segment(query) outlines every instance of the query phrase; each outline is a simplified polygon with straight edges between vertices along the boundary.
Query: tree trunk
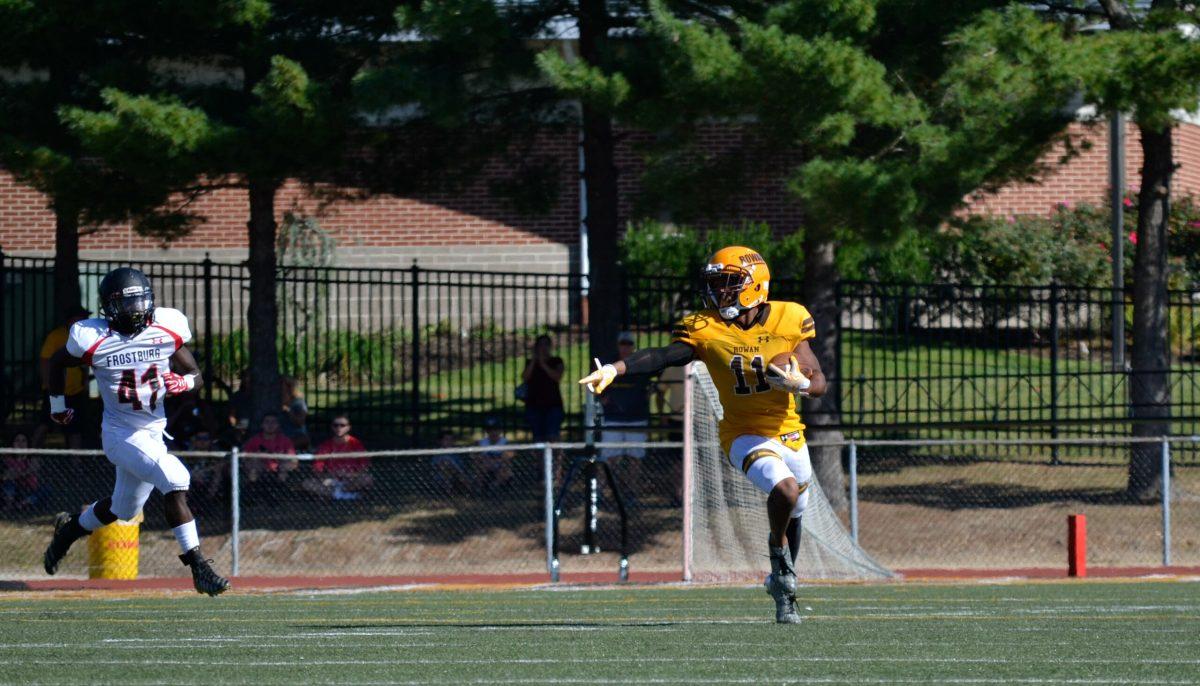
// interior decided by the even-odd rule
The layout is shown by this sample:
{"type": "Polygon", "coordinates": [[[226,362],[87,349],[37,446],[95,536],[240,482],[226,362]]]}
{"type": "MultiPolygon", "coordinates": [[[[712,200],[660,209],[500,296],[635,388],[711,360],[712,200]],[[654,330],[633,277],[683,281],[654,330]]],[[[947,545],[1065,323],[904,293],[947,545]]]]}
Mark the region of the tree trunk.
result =
{"type": "MultiPolygon", "coordinates": [[[[79,230],[78,210],[63,203],[55,203],[54,207],[56,228],[54,269],[53,273],[54,293],[54,314],[56,323],[62,323],[82,305],[82,296],[79,281],[79,230]]],[[[95,313],[98,305],[94,303],[89,303],[84,306],[95,313]]]]}
{"type": "Polygon", "coordinates": [[[276,223],[274,215],[275,194],[279,184],[274,180],[249,178],[250,217],[248,225],[250,287],[248,313],[249,354],[252,380],[250,387],[252,421],[256,428],[265,413],[280,411],[281,401],[278,360],[276,343],[278,331],[276,292],[276,223]]]}
{"type": "MultiPolygon", "coordinates": [[[[618,172],[615,162],[615,141],[611,115],[581,103],[581,115],[587,211],[585,221],[588,232],[588,257],[590,266],[589,319],[589,342],[592,356],[607,360],[615,358],[617,337],[622,323],[621,283],[618,268],[618,172]]],[[[600,58],[600,47],[606,39],[609,21],[604,0],[580,0],[578,18],[580,58],[590,64],[597,64],[600,58]]]]}
{"type": "MultiPolygon", "coordinates": [[[[839,311],[834,288],[838,278],[835,243],[822,233],[810,228],[806,230],[804,245],[804,304],[813,316],[817,334],[810,344],[828,381],[828,389],[823,397],[806,399],[803,404],[803,418],[807,426],[807,438],[810,443],[837,442],[845,438],[840,430],[825,428],[839,423],[839,371],[838,365],[839,311]]],[[[842,449],[838,447],[809,448],[816,476],[831,505],[838,511],[844,511],[848,506],[845,477],[842,464],[842,449]]]]}
{"type": "MultiPolygon", "coordinates": [[[[1139,127],[1143,152],[1133,291],[1133,341],[1129,382],[1130,406],[1134,437],[1155,437],[1169,435],[1171,406],[1169,379],[1170,352],[1169,348],[1167,266],[1168,247],[1167,243],[1171,180],[1174,169],[1171,127],[1156,132],[1139,127]]],[[[1160,449],[1157,444],[1134,444],[1131,449],[1128,483],[1128,494],[1139,499],[1155,498],[1161,494],[1160,449]]]]}

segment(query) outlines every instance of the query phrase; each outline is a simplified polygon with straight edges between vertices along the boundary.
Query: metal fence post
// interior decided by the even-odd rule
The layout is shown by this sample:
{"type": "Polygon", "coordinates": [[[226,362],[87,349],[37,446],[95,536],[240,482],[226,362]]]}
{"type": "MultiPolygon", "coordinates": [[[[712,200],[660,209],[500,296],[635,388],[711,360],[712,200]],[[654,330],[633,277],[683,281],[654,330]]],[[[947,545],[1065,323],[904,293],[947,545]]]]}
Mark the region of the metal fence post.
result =
{"type": "MultiPolygon", "coordinates": [[[[1050,286],[1050,344],[1051,348],[1050,365],[1050,393],[1051,439],[1058,439],[1058,377],[1059,319],[1058,315],[1059,303],[1058,283],[1052,282],[1050,286]]],[[[1060,464],[1059,455],[1059,445],[1055,442],[1051,447],[1052,464],[1060,464]]]]}
{"type": "Polygon", "coordinates": [[[543,462],[544,492],[545,538],[547,562],[547,568],[552,582],[557,582],[559,578],[559,565],[553,551],[554,543],[554,494],[553,471],[553,451],[549,444],[543,444],[542,452],[543,462]]]}
{"type": "Polygon", "coordinates": [[[204,320],[204,384],[203,384],[205,399],[211,406],[214,383],[213,368],[213,338],[215,334],[213,323],[212,290],[212,272],[213,262],[207,252],[203,264],[204,320]]]}
{"type": "Polygon", "coordinates": [[[240,574],[240,547],[239,543],[240,527],[240,491],[239,468],[239,450],[236,446],[231,449],[230,460],[230,471],[231,525],[231,573],[234,577],[240,574]]]}
{"type": "Polygon", "coordinates": [[[857,545],[859,538],[858,504],[857,461],[857,445],[852,439],[849,443],[849,472],[850,532],[853,542],[857,545]]]}
{"type": "Polygon", "coordinates": [[[1170,493],[1171,489],[1170,478],[1170,442],[1164,437],[1161,446],[1161,459],[1162,479],[1161,483],[1162,499],[1162,529],[1163,547],[1162,554],[1163,566],[1171,566],[1171,521],[1170,514],[1171,502],[1170,493]]]}
{"type": "Polygon", "coordinates": [[[410,398],[411,440],[413,448],[419,446],[420,416],[421,343],[419,294],[419,268],[414,261],[410,269],[410,276],[412,280],[410,285],[412,302],[411,311],[412,342],[411,349],[411,394],[410,398]]]}
{"type": "Polygon", "coordinates": [[[834,321],[834,332],[836,344],[834,352],[835,356],[835,362],[832,369],[834,386],[832,396],[835,411],[837,415],[837,422],[842,422],[843,399],[844,393],[842,381],[845,368],[845,349],[846,345],[842,322],[843,282],[839,280],[834,282],[834,298],[836,315],[834,321]]]}
{"type": "MultiPolygon", "coordinates": [[[[7,375],[6,350],[8,342],[8,337],[5,327],[5,319],[0,313],[0,377],[6,384],[11,382],[7,375]]],[[[0,307],[5,304],[5,292],[7,280],[6,259],[2,249],[0,249],[0,307]]],[[[1,416],[7,416],[8,402],[15,401],[14,397],[0,405],[0,412],[5,413],[1,416]]]]}
{"type": "Polygon", "coordinates": [[[683,581],[691,581],[693,574],[693,529],[694,451],[694,377],[695,371],[693,363],[688,363],[684,369],[684,384],[683,391],[684,397],[683,420],[682,477],[682,526],[683,530],[682,561],[683,581]]]}
{"type": "Polygon", "coordinates": [[[1124,142],[1124,118],[1118,110],[1110,115],[1110,129],[1109,146],[1110,157],[1109,168],[1111,221],[1112,241],[1111,246],[1112,268],[1112,356],[1113,370],[1119,372],[1124,371],[1125,362],[1124,301],[1124,259],[1123,250],[1125,238],[1124,225],[1123,206],[1125,185],[1124,174],[1125,165],[1124,142]]]}

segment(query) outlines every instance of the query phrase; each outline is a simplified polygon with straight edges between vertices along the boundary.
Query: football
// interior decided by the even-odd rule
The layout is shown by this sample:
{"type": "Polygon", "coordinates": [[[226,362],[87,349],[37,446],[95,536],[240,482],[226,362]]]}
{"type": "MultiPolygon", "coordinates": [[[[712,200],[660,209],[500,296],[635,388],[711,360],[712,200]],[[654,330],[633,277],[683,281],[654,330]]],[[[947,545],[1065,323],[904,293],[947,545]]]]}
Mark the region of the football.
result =
{"type": "MultiPolygon", "coordinates": [[[[785,352],[777,355],[772,358],[766,372],[768,376],[775,376],[775,373],[770,369],[771,364],[783,370],[789,364],[791,357],[796,353],[792,352],[785,352]]],[[[801,367],[801,372],[807,377],[811,379],[813,374],[813,370],[805,367],[801,367]]]]}

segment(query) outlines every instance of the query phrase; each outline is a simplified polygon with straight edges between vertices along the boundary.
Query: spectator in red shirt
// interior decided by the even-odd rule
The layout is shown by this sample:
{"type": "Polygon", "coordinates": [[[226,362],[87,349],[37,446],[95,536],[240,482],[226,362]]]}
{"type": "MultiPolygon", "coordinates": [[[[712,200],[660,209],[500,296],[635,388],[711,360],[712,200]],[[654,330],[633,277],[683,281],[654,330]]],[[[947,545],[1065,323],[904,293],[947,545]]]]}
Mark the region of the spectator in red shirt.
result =
{"type": "MultiPolygon", "coordinates": [[[[360,498],[363,491],[373,486],[373,478],[369,472],[370,459],[366,457],[354,458],[318,459],[313,462],[313,476],[304,483],[305,490],[325,498],[336,500],[356,500],[360,498]]],[[[364,452],[365,448],[360,440],[350,434],[351,424],[346,415],[338,415],[333,418],[331,425],[332,436],[320,444],[316,451],[316,455],[329,455],[364,452]]]]}
{"type": "MultiPolygon", "coordinates": [[[[280,455],[295,455],[295,449],[292,442],[280,430],[280,424],[278,415],[270,413],[263,417],[260,433],[250,438],[242,447],[242,453],[264,453],[280,455]]],[[[253,484],[266,479],[268,475],[281,483],[286,483],[290,474],[298,468],[298,462],[294,459],[279,460],[275,459],[252,458],[244,460],[247,483],[253,484]]]]}

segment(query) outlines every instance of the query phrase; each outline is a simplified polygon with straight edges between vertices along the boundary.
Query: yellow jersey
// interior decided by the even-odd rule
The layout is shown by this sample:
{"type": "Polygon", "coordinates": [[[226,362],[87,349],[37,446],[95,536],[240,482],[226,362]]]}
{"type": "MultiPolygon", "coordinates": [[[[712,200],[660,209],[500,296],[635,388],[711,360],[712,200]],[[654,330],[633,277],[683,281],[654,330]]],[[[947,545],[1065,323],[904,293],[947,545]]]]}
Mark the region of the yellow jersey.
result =
{"type": "Polygon", "coordinates": [[[723,452],[728,453],[733,440],[742,434],[775,438],[795,449],[804,443],[803,425],[797,412],[795,399],[792,394],[775,390],[766,383],[766,367],[776,355],[794,350],[801,341],[815,338],[815,326],[812,316],[805,307],[793,302],[771,301],[766,315],[746,330],[736,323],[724,321],[715,310],[704,310],[683,318],[673,329],[672,339],[693,346],[696,359],[704,362],[718,391],[724,415],[719,425],[719,437],[723,452]]]}

